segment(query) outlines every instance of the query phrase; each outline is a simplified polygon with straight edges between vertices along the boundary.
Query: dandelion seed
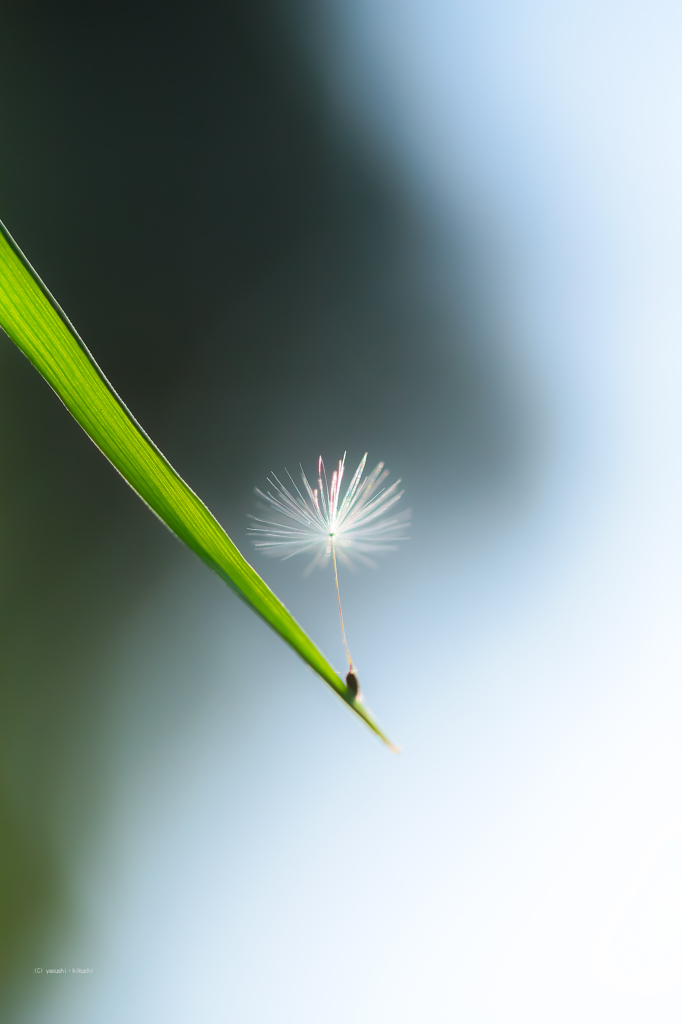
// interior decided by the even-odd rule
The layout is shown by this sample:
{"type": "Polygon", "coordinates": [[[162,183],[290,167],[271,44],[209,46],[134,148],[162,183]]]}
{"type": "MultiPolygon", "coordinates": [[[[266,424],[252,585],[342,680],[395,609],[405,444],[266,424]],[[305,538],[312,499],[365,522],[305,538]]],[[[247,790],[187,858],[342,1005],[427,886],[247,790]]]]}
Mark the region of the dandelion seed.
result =
{"type": "Polygon", "coordinates": [[[332,560],[343,640],[349,666],[346,682],[353,699],[359,699],[359,689],[357,677],[346,639],[339,589],[337,560],[347,567],[353,568],[360,564],[372,566],[376,564],[370,556],[395,550],[398,542],[407,539],[406,531],[410,517],[410,510],[386,516],[405,492],[398,490],[400,479],[387,488],[383,486],[388,474],[381,462],[363,479],[367,453],[362,459],[345,492],[341,498],[345,466],[345,453],[329,483],[322,458],[319,458],[317,488],[312,488],[301,466],[302,490],[287,471],[292,491],[273,474],[268,480],[271,489],[266,492],[255,490],[272,518],[264,519],[252,516],[256,525],[249,528],[256,546],[265,554],[286,559],[303,553],[313,556],[305,571],[306,576],[317,567],[324,568],[332,560]]]}

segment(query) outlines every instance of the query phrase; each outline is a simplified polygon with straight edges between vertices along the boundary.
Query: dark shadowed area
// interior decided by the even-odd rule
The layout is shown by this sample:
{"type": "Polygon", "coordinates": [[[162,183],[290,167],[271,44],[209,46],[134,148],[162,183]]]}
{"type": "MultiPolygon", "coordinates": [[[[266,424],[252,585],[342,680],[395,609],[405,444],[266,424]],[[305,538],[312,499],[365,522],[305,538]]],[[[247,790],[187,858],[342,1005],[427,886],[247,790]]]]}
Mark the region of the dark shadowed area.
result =
{"type": "MultiPolygon", "coordinates": [[[[416,520],[427,521],[432,505],[464,495],[455,519],[470,505],[479,515],[524,492],[528,478],[528,414],[499,323],[486,309],[487,255],[463,209],[456,237],[419,211],[379,141],[373,149],[341,115],[307,48],[304,11],[273,0],[181,3],[55,3],[7,0],[0,9],[0,216],[76,326],[105,373],[146,430],[243,548],[253,489],[270,470],[342,455],[383,459],[407,480],[416,520]]],[[[123,619],[190,556],[154,519],[98,453],[23,357],[4,338],[0,354],[0,956],[9,1022],[34,979],[27,974],[51,935],[78,925],[66,864],[107,819],[110,779],[100,757],[100,735],[113,708],[125,708],[129,695],[126,674],[104,671],[123,619]]],[[[175,715],[203,694],[201,670],[175,685],[175,715]]],[[[228,618],[235,602],[231,596],[220,607],[228,618]]]]}

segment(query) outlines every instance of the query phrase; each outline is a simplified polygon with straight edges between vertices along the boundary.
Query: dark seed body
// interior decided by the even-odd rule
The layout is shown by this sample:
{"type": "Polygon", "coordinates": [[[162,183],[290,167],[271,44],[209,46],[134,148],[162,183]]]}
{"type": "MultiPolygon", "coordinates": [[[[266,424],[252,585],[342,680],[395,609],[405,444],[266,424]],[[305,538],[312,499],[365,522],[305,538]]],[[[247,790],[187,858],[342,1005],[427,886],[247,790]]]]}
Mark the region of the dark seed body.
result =
{"type": "Polygon", "coordinates": [[[346,684],[354,699],[357,698],[359,691],[359,683],[357,677],[353,671],[349,671],[346,677],[346,684]]]}

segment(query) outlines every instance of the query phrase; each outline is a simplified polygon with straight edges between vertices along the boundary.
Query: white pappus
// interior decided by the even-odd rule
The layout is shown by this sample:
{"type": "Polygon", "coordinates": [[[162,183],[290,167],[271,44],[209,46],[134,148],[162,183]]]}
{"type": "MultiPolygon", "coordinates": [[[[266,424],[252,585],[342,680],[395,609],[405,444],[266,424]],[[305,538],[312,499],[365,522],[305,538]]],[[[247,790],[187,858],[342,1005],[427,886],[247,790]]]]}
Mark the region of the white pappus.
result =
{"type": "Polygon", "coordinates": [[[398,490],[400,479],[387,488],[383,486],[388,474],[382,461],[362,480],[367,458],[366,452],[342,497],[342,484],[345,468],[345,454],[328,482],[322,457],[318,463],[318,487],[312,488],[301,466],[302,491],[287,471],[293,490],[288,489],[274,474],[268,480],[271,489],[266,492],[255,489],[271,518],[251,517],[256,525],[249,528],[256,547],[265,554],[286,559],[299,554],[313,554],[305,573],[333,562],[343,638],[350,669],[345,681],[355,697],[359,694],[357,678],[346,640],[338,583],[337,560],[350,567],[359,563],[371,566],[376,564],[369,555],[385,553],[396,548],[396,543],[407,539],[406,530],[412,513],[408,510],[387,517],[386,513],[394,507],[404,492],[398,490]]]}

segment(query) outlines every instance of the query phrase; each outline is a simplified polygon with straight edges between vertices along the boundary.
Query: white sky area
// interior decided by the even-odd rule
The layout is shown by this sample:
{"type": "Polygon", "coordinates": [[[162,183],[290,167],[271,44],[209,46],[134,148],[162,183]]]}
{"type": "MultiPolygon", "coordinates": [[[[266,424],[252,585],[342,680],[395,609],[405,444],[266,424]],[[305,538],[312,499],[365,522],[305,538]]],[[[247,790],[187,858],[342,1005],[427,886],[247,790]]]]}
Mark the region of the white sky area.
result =
{"type": "MultiPolygon", "coordinates": [[[[680,1024],[682,1002],[682,6],[653,0],[497,0],[348,0],[327,6],[315,32],[332,89],[361,137],[375,140],[402,174],[413,203],[449,231],[464,210],[498,239],[501,303],[511,321],[507,338],[546,419],[548,461],[533,501],[490,541],[467,557],[449,537],[450,507],[413,526],[414,542],[363,586],[354,584],[345,619],[375,714],[404,751],[390,755],[262,624],[194,563],[132,615],[107,669],[130,680],[130,704],[111,717],[112,796],[99,839],[72,863],[82,922],[74,939],[55,938],[55,966],[93,966],[93,977],[57,977],[48,1003],[30,1008],[30,1024],[180,1024],[450,1024],[680,1024]],[[202,679],[196,709],[173,713],[189,674],[202,679]],[[176,621],[177,646],[159,651],[158,638],[176,621]],[[238,677],[239,696],[225,696],[225,680],[238,677]]],[[[292,608],[316,637],[333,636],[333,591],[329,607],[292,608]]]]}

